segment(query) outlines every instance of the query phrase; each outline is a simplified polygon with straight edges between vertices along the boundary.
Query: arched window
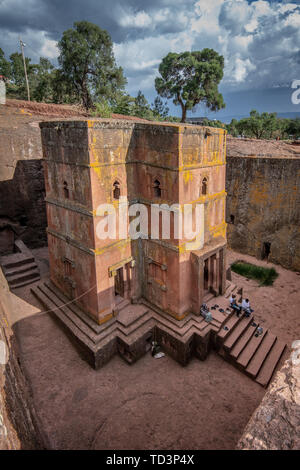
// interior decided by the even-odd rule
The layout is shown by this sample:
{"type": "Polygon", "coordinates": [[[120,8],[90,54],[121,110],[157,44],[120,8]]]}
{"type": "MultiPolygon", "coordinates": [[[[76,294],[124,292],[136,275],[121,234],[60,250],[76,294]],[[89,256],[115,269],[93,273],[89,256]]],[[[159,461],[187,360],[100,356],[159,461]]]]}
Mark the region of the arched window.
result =
{"type": "Polygon", "coordinates": [[[118,181],[115,181],[113,185],[113,195],[114,199],[118,200],[119,198],[120,200],[120,185],[118,181]]]}
{"type": "Polygon", "coordinates": [[[202,195],[206,195],[207,193],[207,185],[208,181],[206,177],[204,177],[202,181],[202,195]]]}
{"type": "Polygon", "coordinates": [[[157,180],[155,180],[154,183],[154,196],[157,197],[161,197],[161,193],[160,182],[157,180]]]}
{"type": "Polygon", "coordinates": [[[65,180],[63,184],[64,196],[65,198],[69,198],[69,193],[68,184],[65,180]]]}

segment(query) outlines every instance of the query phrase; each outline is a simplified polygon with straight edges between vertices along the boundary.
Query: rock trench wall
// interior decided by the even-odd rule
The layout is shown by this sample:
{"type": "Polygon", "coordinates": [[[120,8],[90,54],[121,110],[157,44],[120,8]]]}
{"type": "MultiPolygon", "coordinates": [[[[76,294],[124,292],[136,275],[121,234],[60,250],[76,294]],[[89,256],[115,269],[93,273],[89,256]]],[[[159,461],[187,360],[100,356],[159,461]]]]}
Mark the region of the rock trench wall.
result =
{"type": "Polygon", "coordinates": [[[46,440],[40,433],[33,402],[31,390],[23,372],[19,358],[18,347],[15,337],[8,321],[9,312],[8,287],[0,269],[0,289],[1,293],[0,302],[0,450],[15,450],[22,449],[31,450],[48,448],[49,447],[45,444],[46,440]]]}
{"type": "MultiPolygon", "coordinates": [[[[25,114],[9,114],[6,106],[0,106],[0,230],[6,230],[11,226],[16,238],[21,238],[31,249],[43,246],[47,243],[46,230],[46,211],[44,199],[45,195],[41,140],[38,122],[33,121],[33,118],[25,114]]],[[[1,245],[5,254],[5,240],[6,234],[2,233],[0,246],[1,245]]]]}
{"type": "Polygon", "coordinates": [[[242,156],[230,156],[230,148],[227,153],[226,184],[227,197],[226,208],[228,246],[237,251],[262,259],[266,244],[270,244],[269,261],[281,265],[287,269],[300,270],[300,158],[281,158],[242,156]]]}
{"type": "Polygon", "coordinates": [[[252,416],[237,446],[239,450],[300,450],[300,340],[293,342],[291,357],[284,364],[282,368],[276,375],[261,403],[252,416]]]}

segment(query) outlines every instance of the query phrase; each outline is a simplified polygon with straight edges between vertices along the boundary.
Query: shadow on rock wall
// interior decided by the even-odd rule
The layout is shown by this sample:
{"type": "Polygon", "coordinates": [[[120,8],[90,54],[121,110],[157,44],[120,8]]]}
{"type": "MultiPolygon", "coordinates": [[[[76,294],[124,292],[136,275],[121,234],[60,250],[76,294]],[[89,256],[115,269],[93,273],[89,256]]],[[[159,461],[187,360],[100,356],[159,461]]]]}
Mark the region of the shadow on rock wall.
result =
{"type": "Polygon", "coordinates": [[[7,227],[11,226],[16,235],[16,238],[20,238],[29,248],[37,248],[47,244],[46,228],[47,224],[45,199],[45,192],[43,162],[39,159],[31,160],[18,160],[14,174],[13,179],[0,182],[0,225],[7,227]]]}

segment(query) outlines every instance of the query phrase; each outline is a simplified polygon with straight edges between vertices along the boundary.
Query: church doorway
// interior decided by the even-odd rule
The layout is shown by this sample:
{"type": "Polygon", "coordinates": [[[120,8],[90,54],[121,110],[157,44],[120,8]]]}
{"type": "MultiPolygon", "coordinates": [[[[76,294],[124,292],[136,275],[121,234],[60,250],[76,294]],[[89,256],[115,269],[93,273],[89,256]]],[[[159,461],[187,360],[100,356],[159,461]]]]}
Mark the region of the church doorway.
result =
{"type": "Polygon", "coordinates": [[[263,243],[262,256],[263,261],[265,258],[267,261],[271,250],[271,243],[269,242],[265,242],[263,243]]]}
{"type": "Polygon", "coordinates": [[[115,282],[115,295],[117,296],[124,297],[124,278],[123,267],[117,269],[115,278],[114,276],[115,282]]]}
{"type": "Polygon", "coordinates": [[[204,262],[204,290],[207,291],[209,290],[209,259],[206,259],[204,262]]]}

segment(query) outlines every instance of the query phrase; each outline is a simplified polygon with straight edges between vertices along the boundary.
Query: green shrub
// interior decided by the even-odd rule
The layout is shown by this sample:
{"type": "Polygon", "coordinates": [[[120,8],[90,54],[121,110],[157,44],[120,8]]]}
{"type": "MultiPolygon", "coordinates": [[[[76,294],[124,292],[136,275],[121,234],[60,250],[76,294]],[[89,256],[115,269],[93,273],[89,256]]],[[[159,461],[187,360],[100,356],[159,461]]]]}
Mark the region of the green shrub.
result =
{"type": "Polygon", "coordinates": [[[110,106],[108,102],[104,100],[95,104],[95,110],[91,113],[93,117],[109,118],[111,117],[112,111],[110,106]]]}
{"type": "Polygon", "coordinates": [[[278,274],[274,268],[269,268],[258,266],[248,263],[242,261],[238,261],[231,264],[231,269],[236,273],[245,277],[259,281],[261,286],[268,286],[272,285],[275,279],[277,278],[278,274]]]}

